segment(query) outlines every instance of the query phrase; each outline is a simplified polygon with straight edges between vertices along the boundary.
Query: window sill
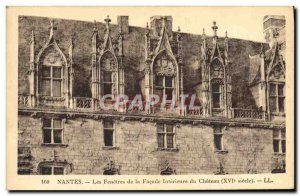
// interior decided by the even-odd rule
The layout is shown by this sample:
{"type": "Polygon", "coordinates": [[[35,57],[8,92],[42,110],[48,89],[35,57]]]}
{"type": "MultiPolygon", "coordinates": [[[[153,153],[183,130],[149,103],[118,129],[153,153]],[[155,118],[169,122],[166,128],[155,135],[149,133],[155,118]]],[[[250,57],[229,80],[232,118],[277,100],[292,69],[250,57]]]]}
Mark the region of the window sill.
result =
{"type": "Polygon", "coordinates": [[[119,147],[113,146],[103,146],[102,149],[105,150],[119,150],[119,147]]]}
{"type": "Polygon", "coordinates": [[[177,148],[163,148],[157,147],[156,150],[159,151],[164,151],[173,152],[177,152],[180,150],[177,148]]]}
{"type": "Polygon", "coordinates": [[[61,96],[62,97],[48,96],[42,95],[41,94],[40,99],[45,100],[51,100],[60,101],[64,101],[65,99],[65,98],[61,96]]]}
{"type": "Polygon", "coordinates": [[[44,146],[53,147],[57,147],[55,146],[60,147],[67,147],[68,145],[69,144],[55,143],[43,143],[40,145],[44,146]]]}
{"type": "Polygon", "coordinates": [[[227,154],[229,152],[226,150],[215,150],[215,153],[220,154],[227,154]]]}
{"type": "Polygon", "coordinates": [[[285,113],[283,112],[271,112],[271,115],[276,116],[281,116],[285,117],[285,113]]]}
{"type": "Polygon", "coordinates": [[[286,154],[287,153],[274,152],[274,156],[285,156],[286,154]]]}

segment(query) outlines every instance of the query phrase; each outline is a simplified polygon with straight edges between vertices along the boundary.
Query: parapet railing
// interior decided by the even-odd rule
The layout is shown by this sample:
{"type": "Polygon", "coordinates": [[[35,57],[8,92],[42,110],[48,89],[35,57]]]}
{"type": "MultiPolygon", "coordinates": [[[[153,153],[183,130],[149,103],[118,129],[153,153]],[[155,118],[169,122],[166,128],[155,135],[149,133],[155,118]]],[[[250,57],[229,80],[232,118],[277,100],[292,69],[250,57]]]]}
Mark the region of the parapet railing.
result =
{"type": "Polygon", "coordinates": [[[192,109],[189,109],[189,106],[186,106],[185,109],[185,116],[191,116],[189,115],[196,116],[202,116],[203,114],[203,108],[200,106],[196,107],[192,109]]]}
{"type": "Polygon", "coordinates": [[[82,97],[77,97],[73,98],[74,100],[74,109],[92,109],[93,107],[93,100],[92,98],[82,97]]]}
{"type": "Polygon", "coordinates": [[[265,120],[266,118],[266,113],[264,111],[258,110],[245,109],[239,108],[233,108],[231,109],[232,113],[232,118],[236,118],[249,119],[254,119],[265,120]]]}
{"type": "Polygon", "coordinates": [[[18,94],[18,105],[23,106],[29,106],[29,95],[18,94]]]}

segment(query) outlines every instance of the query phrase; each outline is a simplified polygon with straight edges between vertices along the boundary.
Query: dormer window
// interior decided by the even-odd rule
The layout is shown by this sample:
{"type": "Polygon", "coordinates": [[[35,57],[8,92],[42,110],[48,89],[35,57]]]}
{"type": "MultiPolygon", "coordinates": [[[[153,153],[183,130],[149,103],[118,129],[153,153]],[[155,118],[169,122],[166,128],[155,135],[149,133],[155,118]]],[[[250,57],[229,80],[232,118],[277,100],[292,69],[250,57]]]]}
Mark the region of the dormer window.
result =
{"type": "Polygon", "coordinates": [[[276,83],[272,82],[273,83],[270,83],[269,99],[270,105],[270,112],[277,112],[284,113],[285,111],[285,99],[284,88],[284,84],[282,83],[276,83]]]}
{"type": "Polygon", "coordinates": [[[164,98],[169,101],[172,100],[176,89],[175,86],[176,77],[175,76],[175,66],[172,60],[168,55],[166,51],[163,51],[157,58],[154,62],[154,90],[154,94],[158,95],[160,99],[161,102],[164,98]]]}
{"type": "Polygon", "coordinates": [[[41,95],[46,96],[61,97],[62,85],[62,67],[50,66],[45,65],[47,66],[42,66],[41,85],[41,95]]]}
{"type": "Polygon", "coordinates": [[[171,76],[161,76],[157,75],[155,78],[155,92],[160,98],[161,100],[164,97],[166,97],[166,100],[172,100],[173,98],[173,92],[174,88],[173,81],[173,77],[171,76]]]}
{"type": "Polygon", "coordinates": [[[108,94],[112,95],[113,93],[113,88],[112,90],[113,85],[112,72],[110,71],[103,71],[103,95],[108,95],[108,94]]]}

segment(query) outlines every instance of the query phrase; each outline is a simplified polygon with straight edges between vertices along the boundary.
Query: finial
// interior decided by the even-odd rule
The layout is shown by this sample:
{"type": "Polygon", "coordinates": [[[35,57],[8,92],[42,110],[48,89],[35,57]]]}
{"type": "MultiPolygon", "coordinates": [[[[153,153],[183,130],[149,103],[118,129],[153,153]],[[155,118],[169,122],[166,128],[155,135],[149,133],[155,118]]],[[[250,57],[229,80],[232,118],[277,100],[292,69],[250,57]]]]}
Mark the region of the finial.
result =
{"type": "Polygon", "coordinates": [[[276,38],[279,36],[279,33],[277,29],[274,29],[273,32],[273,37],[276,38]]]}
{"type": "Polygon", "coordinates": [[[178,26],[178,32],[181,32],[180,26],[178,26]]]}
{"type": "Polygon", "coordinates": [[[50,21],[50,28],[49,26],[50,30],[50,35],[51,37],[54,33],[54,30],[58,29],[54,26],[54,21],[52,18],[50,21]]]}
{"type": "Polygon", "coordinates": [[[163,19],[162,22],[162,27],[165,27],[166,25],[166,23],[167,17],[163,16],[162,19],[163,19]]]}
{"type": "Polygon", "coordinates": [[[260,54],[260,56],[263,56],[264,54],[264,48],[263,43],[261,43],[260,54]]]}
{"type": "Polygon", "coordinates": [[[33,29],[31,32],[31,41],[35,41],[35,35],[33,29]]]}
{"type": "Polygon", "coordinates": [[[213,21],[213,25],[212,28],[214,32],[214,37],[217,37],[217,32],[218,26],[216,25],[216,21],[213,21]]]}
{"type": "Polygon", "coordinates": [[[149,35],[150,32],[148,22],[146,24],[145,34],[148,35],[149,35]]]}
{"type": "Polygon", "coordinates": [[[70,44],[73,48],[75,37],[75,33],[73,33],[70,38],[70,44]]]}
{"type": "Polygon", "coordinates": [[[226,30],[225,33],[225,38],[228,38],[228,34],[226,30]]]}
{"type": "Polygon", "coordinates": [[[93,31],[97,31],[97,24],[96,20],[94,20],[94,24],[93,31]]]}
{"type": "Polygon", "coordinates": [[[111,22],[111,18],[110,20],[109,15],[106,16],[108,17],[104,20],[106,23],[106,29],[109,30],[110,30],[109,23],[111,22]]]}

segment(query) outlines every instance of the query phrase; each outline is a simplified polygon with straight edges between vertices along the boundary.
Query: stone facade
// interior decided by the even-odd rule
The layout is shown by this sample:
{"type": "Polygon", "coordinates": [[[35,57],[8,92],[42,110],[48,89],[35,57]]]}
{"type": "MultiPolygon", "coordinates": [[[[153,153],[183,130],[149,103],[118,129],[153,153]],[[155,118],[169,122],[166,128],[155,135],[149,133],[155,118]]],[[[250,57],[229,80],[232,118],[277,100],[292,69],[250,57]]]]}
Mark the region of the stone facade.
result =
{"type": "MultiPolygon", "coordinates": [[[[19,78],[19,102],[18,174],[79,174],[112,175],[141,174],[145,175],[196,174],[220,174],[271,173],[285,172],[285,126],[284,117],[277,119],[271,117],[268,107],[261,107],[268,94],[252,83],[252,76],[262,72],[259,58],[247,57],[256,53],[257,46],[268,46],[264,44],[230,39],[226,34],[224,38],[218,37],[216,22],[212,27],[214,35],[211,39],[203,32],[201,36],[182,33],[179,27],[178,32],[172,32],[172,16],[154,16],[144,29],[129,26],[129,18],[125,16],[118,16],[118,26],[110,25],[111,19],[105,19],[105,25],[95,22],[94,24],[77,21],[62,21],[58,23],[62,30],[56,32],[55,22],[50,21],[50,34],[42,44],[41,36],[37,32],[29,30],[37,24],[44,28],[44,19],[33,17],[19,17],[20,33],[19,49],[24,48],[29,53],[19,52],[19,77],[27,70],[28,84],[19,78]],[[145,103],[150,102],[152,94],[157,91],[156,84],[160,77],[165,81],[171,78],[171,93],[167,94],[180,103],[184,102],[181,97],[184,93],[197,95],[199,110],[190,110],[187,106],[161,110],[154,107],[141,110],[128,110],[127,106],[112,108],[107,112],[98,107],[102,96],[110,92],[113,98],[105,105],[113,105],[118,95],[128,95],[141,94],[145,103]],[[249,72],[249,80],[240,80],[238,71],[246,65],[249,72]],[[69,32],[66,27],[66,23],[78,28],[69,32]],[[90,42],[89,47],[82,41],[88,38],[90,42]],[[89,37],[84,34],[88,29],[91,33],[89,37]],[[57,38],[61,38],[65,43],[58,42],[57,38]],[[243,60],[238,52],[245,56],[243,60]],[[219,91],[215,91],[216,83],[219,91]],[[29,64],[23,64],[27,59],[29,64]],[[49,82],[49,87],[43,84],[49,82]],[[109,74],[108,81],[105,74],[109,74]]],[[[275,46],[275,56],[279,53],[275,46]]]]}
{"type": "MultiPolygon", "coordinates": [[[[149,122],[148,120],[144,122],[133,120],[116,120],[115,125],[116,142],[114,147],[105,147],[103,139],[103,129],[102,120],[82,118],[66,119],[64,126],[64,135],[63,144],[51,145],[43,144],[42,117],[32,117],[23,114],[19,116],[19,147],[30,147],[32,159],[31,160],[32,174],[38,174],[38,165],[44,161],[51,161],[55,159],[59,162],[66,162],[71,164],[65,174],[102,174],[107,164],[113,161],[119,169],[120,174],[145,174],[159,175],[166,161],[168,161],[172,169],[176,170],[176,174],[217,174],[221,162],[225,172],[229,174],[244,173],[270,173],[274,166],[273,163],[275,159],[273,151],[273,129],[268,127],[268,125],[261,125],[260,128],[255,127],[250,127],[244,124],[229,125],[221,125],[224,129],[223,141],[224,145],[224,151],[216,151],[214,145],[214,127],[225,123],[211,122],[211,125],[192,122],[181,123],[174,119],[175,129],[175,140],[176,148],[170,150],[166,149],[158,149],[157,144],[156,125],[157,121],[149,122]]],[[[40,115],[49,116],[44,113],[40,115]]]]}

